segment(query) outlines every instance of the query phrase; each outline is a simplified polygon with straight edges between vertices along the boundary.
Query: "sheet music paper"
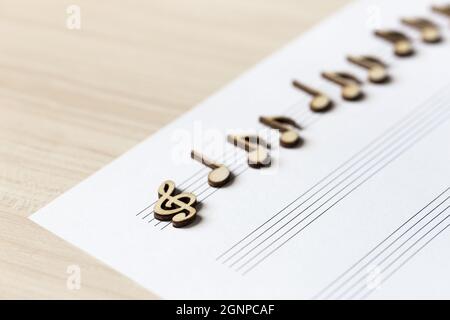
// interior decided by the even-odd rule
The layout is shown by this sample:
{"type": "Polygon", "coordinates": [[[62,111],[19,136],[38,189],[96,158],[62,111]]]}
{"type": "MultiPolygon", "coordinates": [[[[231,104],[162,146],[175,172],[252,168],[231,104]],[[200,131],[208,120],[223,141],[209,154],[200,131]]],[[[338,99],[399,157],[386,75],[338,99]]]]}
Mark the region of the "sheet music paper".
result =
{"type": "MultiPolygon", "coordinates": [[[[450,68],[448,62],[450,50],[450,31],[448,21],[431,12],[432,1],[355,1],[260,63],[214,95],[33,215],[32,220],[127,276],[162,298],[222,298],[311,299],[450,298],[450,209],[450,68]],[[226,134],[268,129],[257,122],[260,115],[290,115],[303,127],[299,132],[305,143],[298,149],[273,148],[271,168],[250,169],[246,163],[246,152],[226,142],[226,134]],[[387,62],[392,82],[384,85],[364,84],[365,98],[359,102],[346,102],[341,99],[339,86],[320,78],[321,71],[350,71],[365,80],[367,71],[344,61],[347,54],[371,54],[387,62]],[[160,184],[167,179],[175,181],[179,189],[195,193],[201,205],[195,224],[180,229],[154,219],[152,211],[160,184]],[[217,189],[208,186],[206,177],[210,169],[191,159],[189,152],[193,147],[229,167],[236,177],[229,186],[217,189]],[[407,58],[395,58],[390,44],[373,36],[373,28],[390,28],[403,31],[414,40],[417,55],[407,58]],[[400,17],[429,17],[439,24],[445,38],[441,44],[423,44],[417,31],[399,24],[400,17]],[[315,114],[308,109],[309,96],[291,86],[292,79],[298,79],[330,95],[336,103],[329,113],[315,114]]],[[[277,137],[270,134],[271,141],[276,143],[277,137]]]]}

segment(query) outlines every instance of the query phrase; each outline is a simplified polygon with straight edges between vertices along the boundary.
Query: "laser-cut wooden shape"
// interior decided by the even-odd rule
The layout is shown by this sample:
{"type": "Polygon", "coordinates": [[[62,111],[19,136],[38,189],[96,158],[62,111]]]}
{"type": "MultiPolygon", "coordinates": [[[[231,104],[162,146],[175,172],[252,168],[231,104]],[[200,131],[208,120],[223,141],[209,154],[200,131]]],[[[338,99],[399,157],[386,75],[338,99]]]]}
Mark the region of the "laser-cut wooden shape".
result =
{"type": "Polygon", "coordinates": [[[359,66],[366,68],[368,71],[368,79],[370,82],[379,84],[388,82],[390,78],[387,71],[387,65],[379,59],[375,57],[371,56],[347,56],[347,60],[359,66]]]}
{"type": "Polygon", "coordinates": [[[191,223],[195,220],[197,211],[195,207],[197,200],[195,195],[191,193],[182,193],[176,194],[175,182],[168,180],[161,184],[158,190],[158,194],[159,198],[154,207],[154,218],[163,221],[172,221],[172,225],[177,228],[183,227],[191,223]]]}
{"type": "Polygon", "coordinates": [[[250,135],[228,135],[227,140],[234,145],[243,149],[248,152],[248,165],[253,168],[258,168],[270,166],[271,162],[270,154],[266,148],[270,148],[270,145],[266,143],[263,139],[258,136],[250,135]]]}
{"type": "Polygon", "coordinates": [[[350,101],[355,101],[361,99],[364,95],[362,91],[361,86],[362,82],[357,78],[349,73],[339,72],[323,72],[322,75],[325,79],[329,80],[341,86],[341,95],[343,99],[350,101]]]}
{"type": "Polygon", "coordinates": [[[192,150],[191,153],[191,158],[198,161],[203,164],[212,169],[212,170],[208,175],[208,184],[213,187],[219,188],[223,186],[229,182],[231,178],[231,173],[228,168],[224,165],[216,163],[212,161],[196,151],[192,150]]]}
{"type": "Polygon", "coordinates": [[[292,148],[298,145],[301,140],[299,135],[296,130],[292,129],[295,128],[300,129],[297,123],[292,119],[284,116],[268,117],[261,116],[259,119],[260,122],[272,128],[280,130],[281,134],[280,135],[280,144],[284,147],[288,148],[292,148]]]}
{"type": "Polygon", "coordinates": [[[330,110],[333,104],[332,100],[327,96],[321,92],[310,87],[296,80],[293,80],[292,85],[296,88],[301,90],[305,92],[313,97],[309,105],[311,110],[315,112],[324,112],[330,110]]]}
{"type": "Polygon", "coordinates": [[[400,32],[391,30],[375,30],[375,35],[393,44],[394,48],[394,54],[400,57],[405,57],[410,56],[414,54],[414,49],[411,40],[404,34],[400,32]]]}

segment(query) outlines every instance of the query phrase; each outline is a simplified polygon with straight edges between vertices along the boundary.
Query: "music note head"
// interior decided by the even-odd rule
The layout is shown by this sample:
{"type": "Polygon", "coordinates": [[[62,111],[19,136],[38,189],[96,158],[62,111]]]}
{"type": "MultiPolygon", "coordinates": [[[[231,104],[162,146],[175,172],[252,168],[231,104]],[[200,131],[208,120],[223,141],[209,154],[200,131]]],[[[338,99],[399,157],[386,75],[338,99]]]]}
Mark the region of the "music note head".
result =
{"type": "Polygon", "coordinates": [[[192,149],[191,153],[191,157],[196,160],[200,162],[213,170],[208,174],[208,183],[210,186],[218,188],[223,186],[228,183],[231,177],[231,173],[225,165],[217,163],[209,159],[200,153],[192,149]]]}
{"type": "Polygon", "coordinates": [[[422,39],[424,42],[431,43],[436,43],[440,42],[442,38],[438,29],[434,27],[427,27],[422,30],[422,39]]]}
{"type": "Polygon", "coordinates": [[[370,68],[368,72],[368,77],[370,82],[371,81],[373,83],[384,83],[388,81],[389,80],[389,76],[385,67],[381,66],[375,66],[371,68],[370,68]]]}
{"type": "Polygon", "coordinates": [[[359,85],[358,84],[350,83],[342,87],[342,96],[345,100],[352,101],[358,100],[363,97],[362,91],[359,85]]]}
{"type": "Polygon", "coordinates": [[[293,130],[290,130],[282,132],[281,131],[280,142],[283,147],[289,148],[292,148],[298,145],[300,141],[300,138],[297,132],[293,130]]]}
{"type": "Polygon", "coordinates": [[[248,165],[253,168],[259,168],[263,167],[270,166],[271,162],[270,156],[268,151],[264,148],[260,146],[258,146],[258,147],[248,153],[248,165]]]}
{"type": "Polygon", "coordinates": [[[414,52],[413,46],[409,40],[400,40],[394,43],[394,51],[397,56],[404,57],[412,55],[414,52]]]}
{"type": "Polygon", "coordinates": [[[322,94],[321,94],[314,96],[310,103],[310,107],[312,111],[317,112],[323,112],[327,111],[331,108],[332,104],[332,101],[326,96],[322,94]]]}
{"type": "Polygon", "coordinates": [[[324,112],[330,109],[332,105],[332,101],[325,95],[319,91],[302,83],[297,80],[293,80],[292,83],[294,87],[299,89],[311,95],[313,98],[310,103],[310,109],[315,112],[324,112]]]}
{"type": "Polygon", "coordinates": [[[223,186],[230,181],[231,177],[231,173],[228,169],[228,168],[222,165],[220,166],[219,166],[213,170],[208,174],[208,183],[213,187],[221,187],[223,186]]]}

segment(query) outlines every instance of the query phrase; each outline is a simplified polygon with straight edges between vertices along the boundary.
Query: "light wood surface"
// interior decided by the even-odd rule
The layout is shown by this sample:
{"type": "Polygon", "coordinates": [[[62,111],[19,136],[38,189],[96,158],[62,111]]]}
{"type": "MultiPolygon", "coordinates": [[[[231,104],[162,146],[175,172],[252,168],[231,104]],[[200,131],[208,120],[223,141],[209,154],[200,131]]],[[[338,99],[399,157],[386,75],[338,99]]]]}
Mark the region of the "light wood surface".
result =
{"type": "Polygon", "coordinates": [[[57,0],[1,0],[0,5],[0,32],[1,36],[0,69],[0,298],[114,298],[155,298],[152,293],[83,252],[34,224],[27,217],[169,122],[189,109],[247,69],[343,5],[349,0],[175,0],[77,0],[73,1],[57,0]],[[81,30],[69,30],[66,26],[67,6],[77,4],[81,10],[81,30]],[[69,290],[66,285],[68,275],[66,271],[71,264],[81,267],[81,289],[69,290]]]}

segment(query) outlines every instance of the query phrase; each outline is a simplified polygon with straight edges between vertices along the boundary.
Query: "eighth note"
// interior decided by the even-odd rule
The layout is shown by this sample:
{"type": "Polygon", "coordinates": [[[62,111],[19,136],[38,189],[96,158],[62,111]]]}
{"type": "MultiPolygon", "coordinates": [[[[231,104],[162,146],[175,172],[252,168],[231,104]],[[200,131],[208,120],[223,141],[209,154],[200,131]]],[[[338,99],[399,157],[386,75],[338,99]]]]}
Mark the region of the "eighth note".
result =
{"type": "Polygon", "coordinates": [[[265,117],[261,116],[259,119],[260,122],[272,128],[280,130],[281,133],[280,138],[280,144],[284,147],[288,148],[292,148],[298,145],[301,140],[297,132],[291,128],[291,126],[300,130],[300,126],[292,119],[287,117],[282,116],[274,117],[265,117]]]}
{"type": "Polygon", "coordinates": [[[159,220],[164,221],[172,221],[173,226],[177,228],[186,226],[194,221],[196,217],[196,212],[195,206],[197,202],[196,196],[191,193],[181,193],[175,196],[175,182],[168,180],[161,184],[158,191],[159,200],[156,203],[154,207],[154,217],[159,220]]]}
{"type": "Polygon", "coordinates": [[[243,149],[248,152],[248,165],[253,168],[259,168],[263,167],[270,166],[271,160],[269,153],[266,148],[261,145],[262,144],[269,148],[270,146],[258,136],[248,135],[228,135],[227,140],[234,145],[239,147],[243,149]]]}
{"type": "Polygon", "coordinates": [[[371,56],[348,56],[347,59],[348,61],[365,68],[368,69],[368,78],[370,82],[377,84],[386,83],[390,78],[386,70],[387,69],[387,65],[379,59],[371,56]]]}
{"type": "Polygon", "coordinates": [[[348,73],[340,72],[323,72],[322,77],[335,83],[342,87],[341,94],[342,98],[349,101],[355,101],[360,99],[363,97],[363,93],[360,87],[362,83],[359,79],[352,75],[348,73]]]}
{"type": "Polygon", "coordinates": [[[430,20],[422,18],[404,18],[400,21],[406,25],[416,29],[421,32],[422,41],[428,43],[439,43],[442,39],[439,28],[435,23],[430,20]]]}
{"type": "Polygon", "coordinates": [[[397,31],[387,30],[377,30],[373,33],[379,37],[390,42],[394,45],[394,54],[400,57],[406,57],[410,56],[414,54],[414,49],[412,45],[411,41],[406,35],[402,33],[397,31]]]}

